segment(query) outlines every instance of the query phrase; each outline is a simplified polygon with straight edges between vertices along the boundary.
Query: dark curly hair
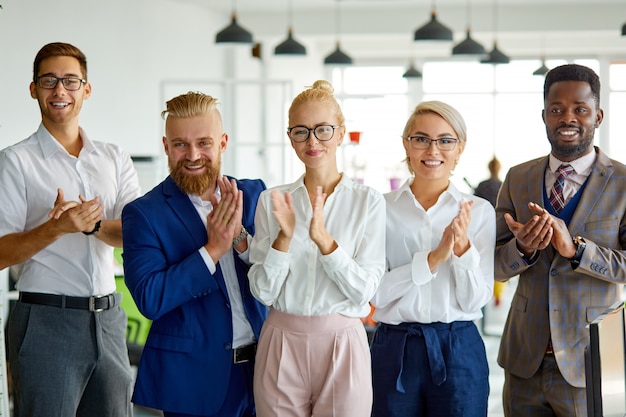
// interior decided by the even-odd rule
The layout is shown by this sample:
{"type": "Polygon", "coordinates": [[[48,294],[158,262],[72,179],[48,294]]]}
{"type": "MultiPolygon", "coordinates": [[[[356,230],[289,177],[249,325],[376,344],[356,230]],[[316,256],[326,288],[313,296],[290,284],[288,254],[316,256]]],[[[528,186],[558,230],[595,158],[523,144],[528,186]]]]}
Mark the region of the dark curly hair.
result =
{"type": "Polygon", "coordinates": [[[596,110],[600,105],[600,80],[597,74],[591,69],[585,66],[574,64],[566,64],[554,68],[547,73],[545,77],[543,94],[544,100],[545,100],[552,85],[557,82],[564,81],[580,81],[588,83],[590,85],[596,105],[596,110]]]}

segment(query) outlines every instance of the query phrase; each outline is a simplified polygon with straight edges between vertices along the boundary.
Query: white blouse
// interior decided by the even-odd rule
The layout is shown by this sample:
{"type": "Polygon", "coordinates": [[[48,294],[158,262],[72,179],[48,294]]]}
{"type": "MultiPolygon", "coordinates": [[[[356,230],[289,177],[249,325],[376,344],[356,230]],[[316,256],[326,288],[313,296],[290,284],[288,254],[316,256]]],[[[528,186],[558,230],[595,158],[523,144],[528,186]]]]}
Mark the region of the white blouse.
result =
{"type": "Polygon", "coordinates": [[[482,317],[481,309],[492,298],[494,283],[494,257],[496,226],[495,221],[495,210],[487,200],[460,192],[452,184],[440,195],[436,204],[426,211],[415,198],[410,189],[413,179],[409,179],[401,188],[385,195],[387,206],[387,237],[386,241],[387,271],[371,303],[376,307],[373,320],[390,324],[406,322],[429,323],[474,320],[482,317]],[[471,248],[459,258],[453,254],[432,273],[427,261],[428,254],[439,244],[444,230],[458,213],[463,199],[473,200],[468,236],[471,248]]]}
{"type": "Polygon", "coordinates": [[[369,301],[376,291],[385,269],[385,203],[381,194],[369,187],[357,184],[342,174],[342,179],[324,204],[324,222],[327,229],[338,245],[338,249],[327,255],[322,255],[308,233],[313,211],[309,196],[302,177],[294,183],[280,186],[264,191],[260,196],[255,216],[255,234],[251,242],[250,253],[251,268],[248,275],[252,294],[263,303],[284,312],[301,315],[320,315],[339,313],[349,317],[366,317],[370,311],[369,301]],[[270,193],[275,190],[291,193],[296,217],[296,225],[288,252],[277,251],[271,247],[279,232],[279,227],[274,217],[270,193]]]}

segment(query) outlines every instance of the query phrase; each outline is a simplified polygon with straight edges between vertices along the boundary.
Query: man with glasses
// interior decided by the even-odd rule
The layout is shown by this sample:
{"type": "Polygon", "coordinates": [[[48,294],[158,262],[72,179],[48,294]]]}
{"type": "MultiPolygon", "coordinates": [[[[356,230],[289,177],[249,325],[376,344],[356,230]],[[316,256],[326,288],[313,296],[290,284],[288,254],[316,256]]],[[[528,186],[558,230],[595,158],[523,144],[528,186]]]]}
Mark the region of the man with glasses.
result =
{"type": "Polygon", "coordinates": [[[132,415],[130,400],[132,377],[125,340],[126,317],[119,305],[121,298],[115,291],[113,248],[122,246],[121,214],[123,206],[140,195],[137,175],[129,155],[116,146],[92,140],[79,125],[79,114],[84,100],[90,97],[92,87],[87,80],[86,56],[78,49],[67,43],[51,43],[41,48],[34,61],[30,95],[38,101],[42,119],[38,130],[28,138],[0,152],[0,267],[18,265],[17,284],[19,298],[10,316],[8,334],[9,365],[13,383],[14,416],[63,417],[120,417],[132,415]]]}

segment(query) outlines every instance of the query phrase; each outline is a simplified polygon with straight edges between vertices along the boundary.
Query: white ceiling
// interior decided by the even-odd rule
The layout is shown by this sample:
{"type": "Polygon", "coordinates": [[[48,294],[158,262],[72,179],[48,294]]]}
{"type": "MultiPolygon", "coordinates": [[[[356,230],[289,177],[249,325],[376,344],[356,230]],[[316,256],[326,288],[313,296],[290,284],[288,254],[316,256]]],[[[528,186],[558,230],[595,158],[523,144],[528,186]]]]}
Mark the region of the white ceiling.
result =
{"type": "Polygon", "coordinates": [[[286,37],[290,8],[295,38],[309,47],[330,51],[338,38],[341,42],[342,48],[356,59],[365,60],[405,59],[408,55],[425,59],[449,56],[451,45],[443,48],[435,42],[412,42],[413,32],[429,20],[431,7],[435,4],[439,20],[454,31],[456,43],[464,38],[467,26],[471,25],[472,37],[491,50],[495,32],[499,48],[514,58],[533,57],[543,54],[557,58],[582,55],[601,56],[626,60],[626,37],[621,37],[621,27],[626,21],[626,0],[317,0],[172,0],[205,8],[224,16],[224,26],[228,25],[229,15],[233,9],[237,12],[239,24],[253,33],[255,40],[271,49],[286,37]]]}
{"type": "MultiPolygon", "coordinates": [[[[290,1],[294,10],[321,10],[334,8],[339,3],[347,9],[364,8],[385,8],[402,6],[429,7],[433,4],[432,0],[231,0],[182,0],[204,5],[214,10],[230,12],[234,7],[237,11],[246,13],[262,11],[283,11],[287,9],[290,1]]],[[[568,8],[591,3],[626,5],[624,0],[497,0],[498,6],[520,5],[554,5],[568,8]]],[[[466,7],[467,0],[438,0],[434,2],[437,8],[441,8],[449,6],[466,7]]],[[[486,5],[492,5],[495,0],[470,0],[471,6],[486,5]]]]}

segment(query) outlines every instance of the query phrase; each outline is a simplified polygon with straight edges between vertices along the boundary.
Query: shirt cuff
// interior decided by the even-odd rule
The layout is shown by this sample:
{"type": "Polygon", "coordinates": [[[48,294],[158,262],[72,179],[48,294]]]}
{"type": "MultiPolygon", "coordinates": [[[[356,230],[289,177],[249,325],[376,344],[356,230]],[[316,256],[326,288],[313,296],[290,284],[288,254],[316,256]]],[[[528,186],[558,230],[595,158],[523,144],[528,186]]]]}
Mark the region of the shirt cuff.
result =
{"type": "Polygon", "coordinates": [[[216,266],[208,252],[204,246],[202,246],[198,251],[205,263],[211,274],[215,274],[216,270],[216,266]]]}
{"type": "Polygon", "coordinates": [[[414,254],[411,266],[411,277],[415,285],[422,285],[427,283],[435,278],[438,272],[431,272],[428,263],[428,256],[429,252],[418,252],[414,254]]]}
{"type": "Polygon", "coordinates": [[[528,265],[529,265],[533,263],[537,260],[539,253],[539,251],[535,250],[531,256],[527,258],[523,253],[516,248],[518,253],[524,262],[528,265]]]}

